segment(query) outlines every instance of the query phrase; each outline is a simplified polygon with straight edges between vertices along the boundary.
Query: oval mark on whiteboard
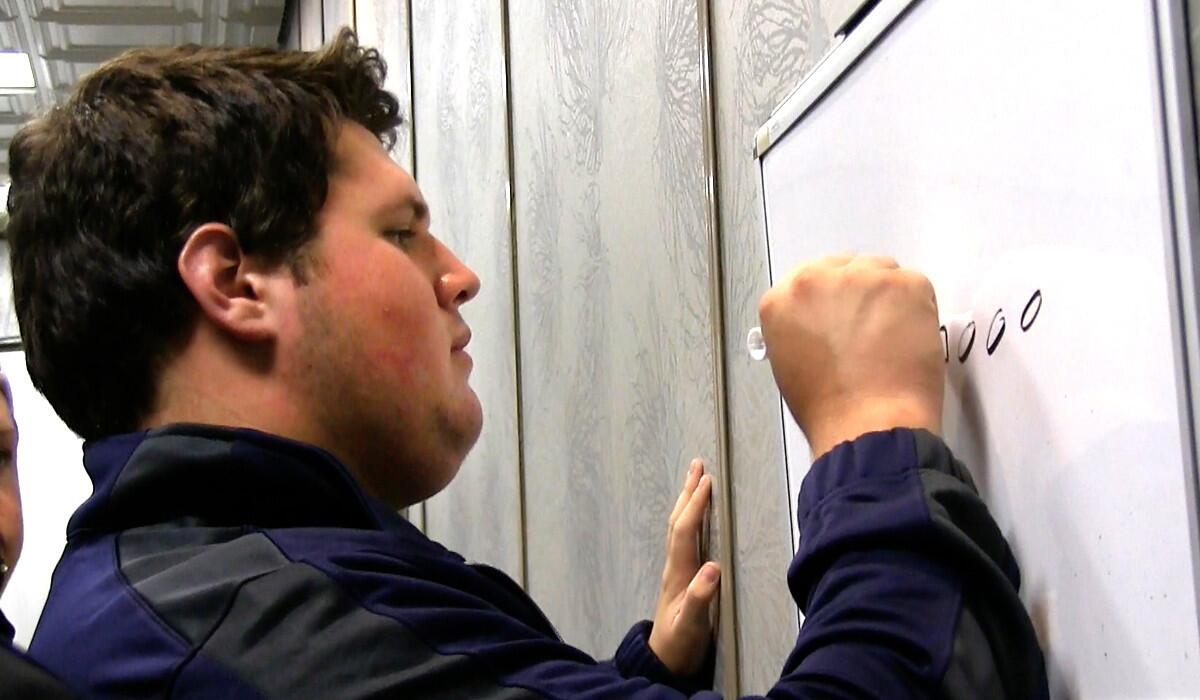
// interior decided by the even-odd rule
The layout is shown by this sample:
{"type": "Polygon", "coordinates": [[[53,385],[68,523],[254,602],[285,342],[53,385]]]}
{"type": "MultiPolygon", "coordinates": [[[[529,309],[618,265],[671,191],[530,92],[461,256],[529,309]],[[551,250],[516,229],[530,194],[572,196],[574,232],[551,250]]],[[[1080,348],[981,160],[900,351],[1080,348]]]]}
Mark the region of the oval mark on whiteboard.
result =
{"type": "Polygon", "coordinates": [[[976,325],[974,321],[970,321],[963,330],[958,343],[958,358],[961,363],[966,361],[970,354],[974,344],[976,335],[976,325]]]}
{"type": "Polygon", "coordinates": [[[1021,317],[1021,327],[1023,332],[1028,331],[1036,320],[1040,312],[1042,305],[1042,293],[1040,289],[1033,294],[1023,310],[1021,317]]]}
{"type": "Polygon", "coordinates": [[[988,356],[993,355],[1004,335],[1006,327],[1006,321],[1002,308],[996,312],[989,328],[986,349],[988,356]]]}

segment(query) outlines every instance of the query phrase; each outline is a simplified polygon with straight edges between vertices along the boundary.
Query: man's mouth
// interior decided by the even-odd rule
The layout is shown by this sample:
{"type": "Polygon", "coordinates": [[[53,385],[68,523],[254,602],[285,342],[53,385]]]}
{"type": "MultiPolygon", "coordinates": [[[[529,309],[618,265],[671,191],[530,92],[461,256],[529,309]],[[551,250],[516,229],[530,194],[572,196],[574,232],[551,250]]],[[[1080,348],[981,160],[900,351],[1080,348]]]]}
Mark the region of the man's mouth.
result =
{"type": "Polygon", "coordinates": [[[472,336],[470,329],[468,328],[461,334],[458,337],[452,345],[452,352],[463,351],[470,341],[472,336]]]}

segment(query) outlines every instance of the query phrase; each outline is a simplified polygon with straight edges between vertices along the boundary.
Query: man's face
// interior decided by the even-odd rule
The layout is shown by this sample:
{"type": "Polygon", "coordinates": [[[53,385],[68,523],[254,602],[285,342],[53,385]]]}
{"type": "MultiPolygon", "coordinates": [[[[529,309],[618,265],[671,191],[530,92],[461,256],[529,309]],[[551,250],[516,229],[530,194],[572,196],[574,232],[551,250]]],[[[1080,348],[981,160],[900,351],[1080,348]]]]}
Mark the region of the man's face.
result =
{"type": "Polygon", "coordinates": [[[463,350],[471,335],[458,310],[478,293],[480,280],[431,234],[427,207],[413,178],[389,158],[375,137],[359,125],[347,122],[339,133],[326,202],[315,218],[318,233],[310,251],[306,280],[296,288],[295,327],[284,328],[280,341],[294,344],[296,362],[288,363],[321,432],[319,443],[347,463],[369,493],[399,508],[439,492],[453,477],[481,431],[482,411],[478,398],[468,384],[473,359],[463,350]]]}
{"type": "Polygon", "coordinates": [[[0,395],[0,556],[9,568],[9,572],[0,577],[0,591],[3,589],[20,554],[23,540],[23,531],[21,505],[16,466],[16,429],[8,402],[4,397],[0,395]]]}

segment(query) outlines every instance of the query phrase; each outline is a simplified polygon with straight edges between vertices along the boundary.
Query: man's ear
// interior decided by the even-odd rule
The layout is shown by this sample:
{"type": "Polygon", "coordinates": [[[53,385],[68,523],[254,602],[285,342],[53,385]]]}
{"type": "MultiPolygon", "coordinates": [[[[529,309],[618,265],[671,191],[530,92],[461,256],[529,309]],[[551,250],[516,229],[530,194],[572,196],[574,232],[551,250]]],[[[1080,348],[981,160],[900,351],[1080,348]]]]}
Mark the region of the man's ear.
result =
{"type": "Polygon", "coordinates": [[[215,325],[239,340],[247,342],[262,342],[274,340],[277,334],[277,319],[267,297],[269,272],[243,253],[234,231],[227,225],[216,223],[204,223],[191,233],[178,256],[178,272],[206,318],[215,325]]]}

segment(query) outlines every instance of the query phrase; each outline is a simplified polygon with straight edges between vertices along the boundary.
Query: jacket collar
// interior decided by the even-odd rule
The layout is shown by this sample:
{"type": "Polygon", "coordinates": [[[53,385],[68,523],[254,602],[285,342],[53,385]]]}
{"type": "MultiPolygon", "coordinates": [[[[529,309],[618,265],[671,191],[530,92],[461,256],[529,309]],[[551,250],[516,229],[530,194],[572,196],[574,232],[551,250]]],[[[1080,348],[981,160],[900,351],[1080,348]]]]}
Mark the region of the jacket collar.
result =
{"type": "Polygon", "coordinates": [[[320,448],[257,431],[191,424],[178,424],[148,431],[114,436],[84,443],[84,465],[94,485],[92,496],[75,512],[68,525],[68,539],[182,519],[213,526],[292,527],[329,527],[416,530],[384,504],[366,495],[342,463],[320,448]]]}

